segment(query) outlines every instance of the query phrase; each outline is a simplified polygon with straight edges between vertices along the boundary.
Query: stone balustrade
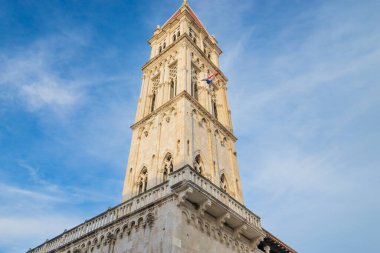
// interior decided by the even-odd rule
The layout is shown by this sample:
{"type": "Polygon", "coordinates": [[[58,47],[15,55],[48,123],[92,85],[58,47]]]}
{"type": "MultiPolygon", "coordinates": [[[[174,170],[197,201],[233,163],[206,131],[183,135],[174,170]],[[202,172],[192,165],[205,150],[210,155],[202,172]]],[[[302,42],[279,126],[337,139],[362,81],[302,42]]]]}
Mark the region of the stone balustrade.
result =
{"type": "Polygon", "coordinates": [[[223,191],[209,180],[203,177],[192,169],[190,166],[186,166],[181,169],[174,172],[170,175],[169,182],[171,186],[182,181],[187,180],[192,182],[204,190],[216,199],[225,205],[230,209],[245,219],[246,222],[257,227],[261,228],[260,218],[252,212],[239,202],[223,191]]]}
{"type": "Polygon", "coordinates": [[[66,230],[60,235],[50,240],[49,240],[37,247],[28,251],[28,253],[47,253],[52,252],[64,245],[74,242],[80,238],[93,232],[137,211],[159,200],[172,195],[171,185],[172,186],[183,181],[190,182],[199,187],[216,199],[222,203],[231,210],[243,218],[248,223],[261,229],[260,218],[250,211],[240,203],[224,192],[210,181],[196,172],[190,167],[190,166],[186,166],[169,174],[169,180],[156,186],[141,194],[113,208],[111,208],[97,216],[67,231],[66,230]]]}
{"type": "Polygon", "coordinates": [[[99,215],[89,220],[88,220],[74,228],[64,232],[60,235],[31,250],[28,251],[28,253],[45,253],[53,251],[58,248],[62,246],[72,242],[82,237],[83,236],[93,232],[98,229],[107,225],[146,206],[156,201],[169,195],[171,191],[170,192],[169,186],[169,182],[165,182],[160,184],[144,193],[137,196],[113,208],[111,208],[99,215]]]}

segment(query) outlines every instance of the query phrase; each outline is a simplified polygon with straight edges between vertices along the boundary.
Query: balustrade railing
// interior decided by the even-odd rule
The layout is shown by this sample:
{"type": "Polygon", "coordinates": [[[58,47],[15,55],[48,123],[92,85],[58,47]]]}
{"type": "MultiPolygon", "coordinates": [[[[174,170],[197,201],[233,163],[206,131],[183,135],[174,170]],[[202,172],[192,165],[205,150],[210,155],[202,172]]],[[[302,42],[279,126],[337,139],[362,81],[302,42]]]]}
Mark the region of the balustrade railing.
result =
{"type": "Polygon", "coordinates": [[[191,181],[207,192],[215,198],[221,202],[233,211],[245,219],[248,223],[257,227],[261,228],[260,218],[252,212],[239,202],[223,191],[209,180],[203,177],[192,169],[190,166],[186,166],[181,169],[174,172],[169,176],[169,180],[170,186],[185,180],[191,181]]]}
{"type": "Polygon", "coordinates": [[[74,241],[85,235],[90,233],[100,228],[109,224],[118,219],[130,214],[139,209],[159,199],[169,195],[170,191],[168,182],[163,182],[165,183],[160,184],[144,193],[137,196],[113,208],[109,209],[101,214],[89,220],[88,220],[74,228],[69,230],[37,247],[34,249],[28,251],[28,253],[46,253],[54,250],[64,245],[74,241]]]}
{"type": "Polygon", "coordinates": [[[130,214],[154,202],[171,194],[171,186],[182,181],[190,181],[204,190],[239,215],[244,218],[246,222],[257,227],[261,227],[260,218],[250,211],[240,203],[224,192],[210,181],[197,173],[190,166],[186,166],[181,169],[174,172],[169,175],[169,181],[160,184],[144,193],[130,199],[113,208],[111,208],[99,215],[71,229],[35,248],[27,252],[30,253],[48,253],[62,246],[72,242],[80,238],[85,235],[90,233],[113,222],[118,219],[130,214]]]}

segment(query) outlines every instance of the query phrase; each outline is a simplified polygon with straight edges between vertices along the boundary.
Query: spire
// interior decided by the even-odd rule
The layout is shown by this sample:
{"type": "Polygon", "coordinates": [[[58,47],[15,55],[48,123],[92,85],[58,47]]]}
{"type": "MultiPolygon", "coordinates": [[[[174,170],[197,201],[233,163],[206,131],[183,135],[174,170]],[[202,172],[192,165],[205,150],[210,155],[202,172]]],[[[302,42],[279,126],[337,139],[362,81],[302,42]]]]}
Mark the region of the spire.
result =
{"type": "Polygon", "coordinates": [[[162,26],[163,29],[164,27],[178,16],[180,15],[182,10],[187,10],[194,19],[195,21],[201,29],[203,29],[211,38],[211,36],[205,28],[204,26],[195,13],[191,8],[188,2],[188,0],[183,0],[183,3],[181,7],[165,22],[162,26]]]}

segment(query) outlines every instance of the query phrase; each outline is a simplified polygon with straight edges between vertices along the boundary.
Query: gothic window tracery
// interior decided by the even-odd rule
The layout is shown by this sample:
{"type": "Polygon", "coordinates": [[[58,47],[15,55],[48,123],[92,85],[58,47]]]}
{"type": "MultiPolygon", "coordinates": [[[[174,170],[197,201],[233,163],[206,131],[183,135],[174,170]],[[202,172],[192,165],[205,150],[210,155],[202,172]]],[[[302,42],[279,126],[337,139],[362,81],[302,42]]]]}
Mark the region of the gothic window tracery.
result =
{"type": "Polygon", "coordinates": [[[216,97],[215,92],[216,91],[212,90],[212,96],[211,100],[212,104],[212,113],[215,118],[218,119],[218,114],[217,110],[216,97]]]}
{"type": "Polygon", "coordinates": [[[171,154],[169,152],[164,159],[163,170],[163,180],[164,182],[168,180],[168,175],[173,172],[173,158],[171,154]]]}
{"type": "Polygon", "coordinates": [[[197,101],[198,99],[198,74],[194,66],[192,67],[191,80],[191,94],[197,101]]]}
{"type": "Polygon", "coordinates": [[[197,36],[196,33],[191,29],[193,28],[189,28],[189,35],[191,39],[192,39],[195,44],[197,40],[196,41],[197,36]]]}
{"type": "Polygon", "coordinates": [[[147,188],[148,177],[148,173],[146,167],[144,167],[141,171],[137,182],[138,190],[138,194],[140,194],[144,192],[146,192],[147,188]]]}
{"type": "Polygon", "coordinates": [[[203,162],[201,157],[199,153],[195,158],[194,161],[194,168],[199,174],[203,175],[204,168],[203,166],[203,162]]]}
{"type": "Polygon", "coordinates": [[[169,77],[171,81],[170,82],[170,99],[174,97],[176,95],[177,77],[177,63],[173,64],[169,67],[169,77]]]}
{"type": "Polygon", "coordinates": [[[151,102],[150,111],[153,112],[155,110],[156,96],[157,91],[159,83],[160,77],[161,76],[158,76],[153,79],[152,78],[153,88],[151,98],[151,102]]]}

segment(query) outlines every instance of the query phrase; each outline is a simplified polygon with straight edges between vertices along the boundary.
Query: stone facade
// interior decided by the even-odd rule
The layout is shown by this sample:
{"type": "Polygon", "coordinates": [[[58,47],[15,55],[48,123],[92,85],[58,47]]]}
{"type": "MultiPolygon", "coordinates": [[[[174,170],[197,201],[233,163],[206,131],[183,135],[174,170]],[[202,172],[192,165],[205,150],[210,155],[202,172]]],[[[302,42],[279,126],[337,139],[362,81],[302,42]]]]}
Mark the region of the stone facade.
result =
{"type": "Polygon", "coordinates": [[[147,175],[143,188],[147,190],[162,182],[166,178],[165,169],[166,158],[170,155],[172,162],[172,169],[176,170],[188,164],[197,168],[202,175],[217,185],[223,184],[225,190],[238,201],[243,202],[235,143],[237,139],[233,134],[231,116],[227,96],[227,79],[218,67],[218,59],[221,52],[214,37],[209,35],[188,4],[184,4],[162,28],[158,27],[149,41],[151,48],[151,58],[143,67],[143,80],[137,108],[136,121],[132,128],[132,140],[123,193],[123,201],[141,193],[141,179],[147,175]],[[207,76],[216,72],[220,73],[210,85],[203,81],[207,76]]]}
{"type": "Polygon", "coordinates": [[[162,27],[158,27],[149,41],[151,48],[151,55],[149,61],[142,68],[143,73],[141,91],[138,103],[135,122],[132,126],[132,139],[121,204],[28,251],[28,253],[203,253],[229,253],[236,252],[275,253],[296,252],[261,228],[260,218],[245,207],[241,188],[234,136],[227,96],[227,79],[219,68],[219,58],[221,51],[214,36],[210,35],[185,0],[183,5],[162,27]],[[214,73],[220,73],[210,85],[201,80],[214,73]]]}
{"type": "Polygon", "coordinates": [[[188,165],[168,175],[168,180],[125,202],[97,216],[29,251],[29,253],[45,253],[49,252],[68,253],[161,253],[177,252],[181,253],[200,252],[220,253],[239,252],[243,253],[254,252],[262,252],[256,248],[265,235],[261,227],[260,218],[254,214],[212,182],[202,176],[188,165]]]}

